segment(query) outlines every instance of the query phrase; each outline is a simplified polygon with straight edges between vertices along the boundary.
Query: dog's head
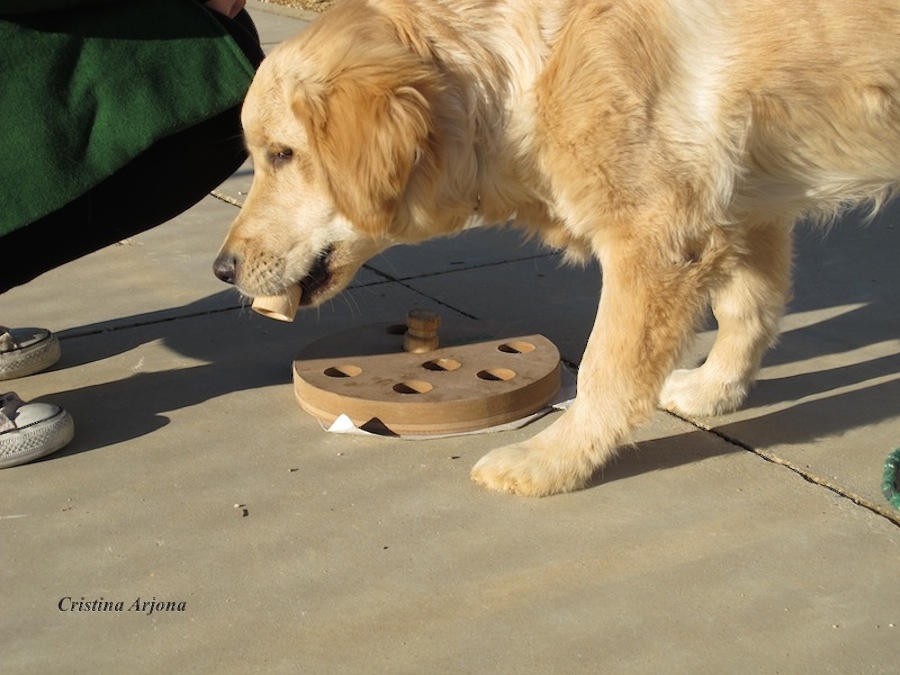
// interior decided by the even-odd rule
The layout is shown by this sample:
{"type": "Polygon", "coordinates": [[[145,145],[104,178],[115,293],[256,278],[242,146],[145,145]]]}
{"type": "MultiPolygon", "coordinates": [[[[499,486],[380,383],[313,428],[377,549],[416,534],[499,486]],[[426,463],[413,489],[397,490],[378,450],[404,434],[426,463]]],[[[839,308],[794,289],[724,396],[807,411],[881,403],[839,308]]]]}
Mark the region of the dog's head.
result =
{"type": "Polygon", "coordinates": [[[394,243],[412,243],[431,235],[413,224],[419,219],[414,203],[424,203],[433,194],[441,156],[432,112],[442,83],[434,67],[405,44],[396,27],[374,10],[354,2],[354,12],[342,12],[337,9],[273,51],[262,64],[248,92],[241,115],[247,146],[254,165],[253,183],[240,214],[233,223],[214,265],[215,274],[248,295],[276,295],[295,283],[303,288],[303,304],[319,304],[344,288],[365,261],[394,243]]]}

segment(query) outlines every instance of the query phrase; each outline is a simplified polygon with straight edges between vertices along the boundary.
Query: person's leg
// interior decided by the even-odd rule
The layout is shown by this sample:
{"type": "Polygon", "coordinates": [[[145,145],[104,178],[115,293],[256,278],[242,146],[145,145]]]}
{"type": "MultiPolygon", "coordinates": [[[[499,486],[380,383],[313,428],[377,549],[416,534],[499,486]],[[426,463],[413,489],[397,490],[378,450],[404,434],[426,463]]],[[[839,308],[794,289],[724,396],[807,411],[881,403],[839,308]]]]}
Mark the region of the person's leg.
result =
{"type": "MultiPolygon", "coordinates": [[[[3,237],[2,248],[16,255],[5,255],[0,271],[0,293],[31,280],[44,272],[167,221],[191,207],[232,174],[246,158],[240,121],[240,107],[235,107],[192,127],[160,140],[120,170],[65,207],[3,237]]],[[[244,11],[233,19],[211,12],[227,28],[253,65],[257,67],[263,57],[252,23],[244,11]]]]}
{"type": "Polygon", "coordinates": [[[240,134],[239,110],[232,109],[200,124],[159,141],[112,176],[61,209],[3,237],[2,244],[4,251],[16,251],[15,255],[5,256],[0,274],[0,292],[29,281],[47,271],[167,221],[191,207],[234,172],[246,158],[240,134]]]}
{"type": "MultiPolygon", "coordinates": [[[[159,141],[113,176],[62,209],[3,238],[4,259],[0,269],[0,293],[24,283],[57,266],[166,221],[190,207],[235,171],[245,159],[238,108],[233,108],[191,128],[159,141]]],[[[25,403],[14,392],[0,393],[0,469],[20,465],[55,452],[70,442],[74,435],[74,422],[66,411],[52,403],[25,403]]],[[[0,329],[0,379],[13,379],[50,366],[59,356],[59,346],[54,335],[42,329],[0,329]]],[[[263,54],[255,27],[245,11],[233,19],[211,12],[226,28],[256,68],[262,60],[263,54]]]]}

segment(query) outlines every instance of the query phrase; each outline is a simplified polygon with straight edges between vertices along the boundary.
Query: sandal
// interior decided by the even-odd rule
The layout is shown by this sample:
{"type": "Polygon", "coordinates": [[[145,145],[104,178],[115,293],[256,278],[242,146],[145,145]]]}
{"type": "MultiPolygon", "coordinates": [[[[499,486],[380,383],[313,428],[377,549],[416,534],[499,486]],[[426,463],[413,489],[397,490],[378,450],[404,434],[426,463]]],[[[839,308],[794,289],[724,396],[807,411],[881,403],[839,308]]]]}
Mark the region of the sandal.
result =
{"type": "Polygon", "coordinates": [[[0,469],[18,465],[43,457],[64,447],[74,437],[74,424],[70,415],[58,406],[46,403],[25,403],[14,393],[0,395],[0,469]]]}
{"type": "Polygon", "coordinates": [[[32,328],[10,329],[0,326],[0,380],[6,380],[26,376],[48,368],[59,360],[61,352],[59,342],[55,335],[46,329],[38,328],[32,328]]]}

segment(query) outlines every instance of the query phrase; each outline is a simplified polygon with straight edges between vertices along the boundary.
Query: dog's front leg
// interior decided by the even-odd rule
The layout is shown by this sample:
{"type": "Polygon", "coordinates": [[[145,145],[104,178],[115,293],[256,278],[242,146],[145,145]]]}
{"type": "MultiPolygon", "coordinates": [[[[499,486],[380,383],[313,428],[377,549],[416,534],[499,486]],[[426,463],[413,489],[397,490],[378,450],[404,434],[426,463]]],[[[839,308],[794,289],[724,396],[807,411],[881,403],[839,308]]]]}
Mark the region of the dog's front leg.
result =
{"type": "Polygon", "coordinates": [[[489,488],[529,496],[542,496],[585,488],[595,471],[604,465],[637,425],[647,420],[655,409],[661,386],[693,329],[696,317],[705,309],[710,285],[721,262],[711,243],[701,248],[703,255],[676,255],[656,243],[630,239],[602,247],[603,288],[599,309],[579,371],[577,397],[570,409],[549,427],[528,441],[494,450],[481,459],[472,470],[472,480],[489,488]]]}

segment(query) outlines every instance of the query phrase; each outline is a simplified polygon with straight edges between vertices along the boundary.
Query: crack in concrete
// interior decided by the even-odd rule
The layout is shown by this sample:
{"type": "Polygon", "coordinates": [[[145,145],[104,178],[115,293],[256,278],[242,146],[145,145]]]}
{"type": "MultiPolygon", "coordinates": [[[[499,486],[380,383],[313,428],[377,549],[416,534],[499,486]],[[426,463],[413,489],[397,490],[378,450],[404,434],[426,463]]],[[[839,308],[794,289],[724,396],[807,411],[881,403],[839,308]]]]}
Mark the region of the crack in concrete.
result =
{"type": "Polygon", "coordinates": [[[667,409],[666,413],[693,426],[699,430],[710,433],[728,443],[753,454],[767,462],[785,467],[808,482],[824,488],[857,505],[900,526],[900,512],[890,509],[834,483],[822,476],[802,468],[789,460],[767,451],[756,448],[715,428],[677,414],[667,409]]]}

